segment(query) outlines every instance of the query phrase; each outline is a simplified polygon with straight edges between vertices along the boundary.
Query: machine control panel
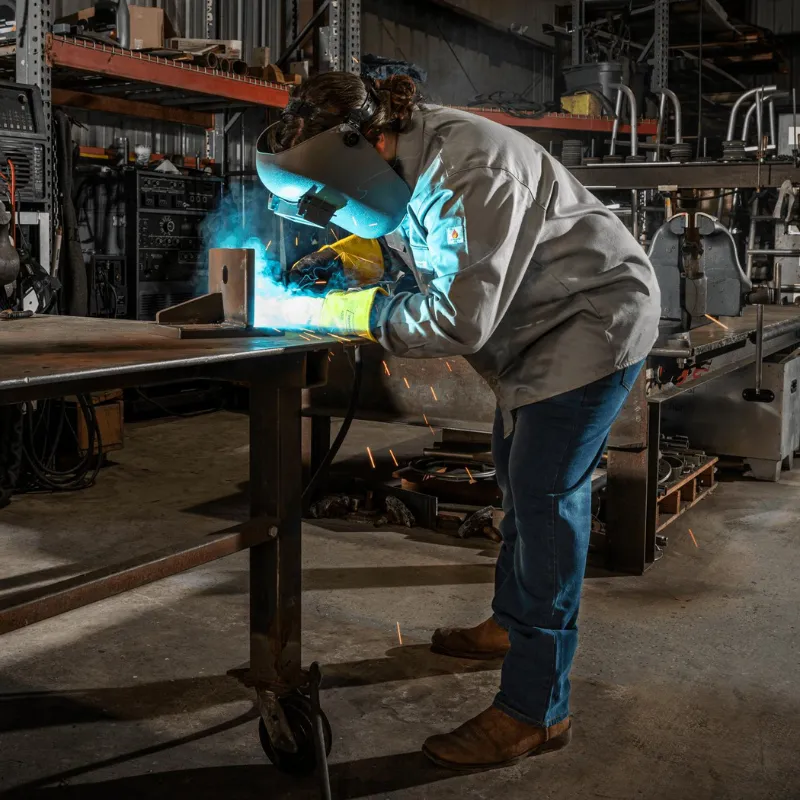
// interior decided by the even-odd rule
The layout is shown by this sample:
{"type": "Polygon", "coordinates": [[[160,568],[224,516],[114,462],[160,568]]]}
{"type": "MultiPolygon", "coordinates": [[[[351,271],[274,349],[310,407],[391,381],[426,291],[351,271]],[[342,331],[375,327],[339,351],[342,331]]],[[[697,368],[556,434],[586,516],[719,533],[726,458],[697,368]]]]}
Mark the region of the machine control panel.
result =
{"type": "Polygon", "coordinates": [[[219,196],[220,183],[203,179],[142,176],[139,184],[140,200],[140,207],[145,210],[164,210],[171,209],[183,211],[196,211],[207,212],[215,207],[219,196]]]}

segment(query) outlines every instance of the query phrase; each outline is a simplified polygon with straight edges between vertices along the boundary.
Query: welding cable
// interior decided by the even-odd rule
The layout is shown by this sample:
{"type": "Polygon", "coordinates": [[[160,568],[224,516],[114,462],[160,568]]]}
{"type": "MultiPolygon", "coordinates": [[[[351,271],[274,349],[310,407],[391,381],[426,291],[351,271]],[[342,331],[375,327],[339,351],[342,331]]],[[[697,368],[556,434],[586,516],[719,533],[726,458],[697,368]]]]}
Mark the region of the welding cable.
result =
{"type": "Polygon", "coordinates": [[[23,443],[24,467],[27,472],[24,491],[72,491],[87,488],[94,484],[102,464],[102,458],[94,452],[102,453],[102,439],[94,408],[85,395],[77,395],[78,406],[84,418],[88,434],[87,450],[77,463],[64,470],[56,469],[55,464],[59,446],[66,426],[70,429],[76,445],[78,441],[77,432],[68,418],[67,406],[62,398],[55,435],[50,435],[52,408],[50,401],[42,402],[37,409],[32,403],[25,403],[25,425],[23,431],[23,443]]]}
{"type": "Polygon", "coordinates": [[[363,367],[361,347],[356,345],[354,352],[354,375],[349,405],[338,432],[328,451],[303,492],[302,497],[302,503],[305,509],[314,498],[316,490],[325,477],[329,469],[348,433],[356,412],[358,405],[363,374],[363,367]]]}

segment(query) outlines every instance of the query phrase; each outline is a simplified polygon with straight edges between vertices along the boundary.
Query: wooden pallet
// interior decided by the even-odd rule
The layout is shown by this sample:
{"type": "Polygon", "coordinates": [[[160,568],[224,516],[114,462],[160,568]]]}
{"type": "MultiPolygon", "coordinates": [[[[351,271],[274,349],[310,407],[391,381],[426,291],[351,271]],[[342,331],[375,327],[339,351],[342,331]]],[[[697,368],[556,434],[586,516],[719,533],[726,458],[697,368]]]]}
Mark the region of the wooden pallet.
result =
{"type": "Polygon", "coordinates": [[[660,532],[687,511],[716,489],[715,472],[718,457],[711,457],[707,462],[691,473],[683,477],[676,483],[668,487],[666,493],[658,498],[657,507],[656,531],[660,532]]]}

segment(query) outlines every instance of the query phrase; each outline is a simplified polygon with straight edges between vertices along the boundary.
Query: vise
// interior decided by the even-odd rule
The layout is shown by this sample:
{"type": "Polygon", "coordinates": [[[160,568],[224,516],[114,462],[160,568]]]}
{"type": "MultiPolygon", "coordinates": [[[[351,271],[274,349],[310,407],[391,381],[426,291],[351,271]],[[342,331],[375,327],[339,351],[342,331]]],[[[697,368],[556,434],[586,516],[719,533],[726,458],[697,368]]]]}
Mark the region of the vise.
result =
{"type": "Polygon", "coordinates": [[[679,325],[683,331],[708,322],[706,316],[740,316],[752,284],[740,265],[735,241],[727,229],[713,216],[700,212],[682,212],[669,219],[655,234],[648,254],[655,270],[661,293],[661,320],[679,325]]]}

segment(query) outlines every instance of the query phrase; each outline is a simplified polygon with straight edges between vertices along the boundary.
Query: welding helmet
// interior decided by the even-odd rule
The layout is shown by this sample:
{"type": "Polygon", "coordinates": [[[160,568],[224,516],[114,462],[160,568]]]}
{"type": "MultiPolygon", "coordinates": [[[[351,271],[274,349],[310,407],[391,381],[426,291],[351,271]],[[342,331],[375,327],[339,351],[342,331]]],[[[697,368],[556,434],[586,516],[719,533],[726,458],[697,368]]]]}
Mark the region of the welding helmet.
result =
{"type": "MultiPolygon", "coordinates": [[[[363,107],[350,113],[325,131],[279,153],[271,153],[269,129],[262,134],[257,145],[257,171],[262,182],[272,195],[270,207],[281,217],[322,228],[331,223],[363,238],[379,238],[395,230],[403,220],[411,193],[408,186],[360,132],[361,124],[371,117],[377,107],[373,92],[369,91],[363,107]]],[[[303,116],[330,115],[301,99],[293,98],[284,111],[283,118],[295,114],[303,116]]]]}

